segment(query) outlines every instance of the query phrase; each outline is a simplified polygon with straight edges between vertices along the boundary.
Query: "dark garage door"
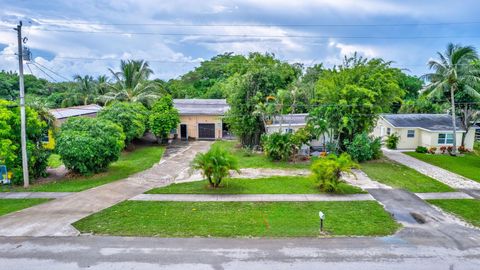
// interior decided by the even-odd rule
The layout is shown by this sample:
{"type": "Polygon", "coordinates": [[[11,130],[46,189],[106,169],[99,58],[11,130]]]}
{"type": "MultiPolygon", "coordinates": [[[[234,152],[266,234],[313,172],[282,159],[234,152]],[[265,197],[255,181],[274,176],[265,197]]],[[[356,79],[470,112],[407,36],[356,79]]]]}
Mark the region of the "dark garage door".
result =
{"type": "Polygon", "coordinates": [[[215,124],[199,124],[198,129],[199,127],[199,139],[215,139],[215,124]]]}

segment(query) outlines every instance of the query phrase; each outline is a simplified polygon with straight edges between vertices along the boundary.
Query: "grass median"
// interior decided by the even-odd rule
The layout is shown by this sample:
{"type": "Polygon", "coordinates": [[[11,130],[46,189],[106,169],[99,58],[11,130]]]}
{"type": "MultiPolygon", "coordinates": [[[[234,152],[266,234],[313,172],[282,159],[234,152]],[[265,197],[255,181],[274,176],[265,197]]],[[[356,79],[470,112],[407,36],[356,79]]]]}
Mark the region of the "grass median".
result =
{"type": "Polygon", "coordinates": [[[29,207],[49,201],[50,199],[31,198],[33,199],[0,199],[0,216],[13,212],[21,210],[29,207]]]}
{"type": "Polygon", "coordinates": [[[480,201],[473,199],[439,199],[437,200],[428,200],[428,202],[441,208],[445,211],[450,212],[468,222],[475,226],[480,227],[480,201]]]}
{"type": "MultiPolygon", "coordinates": [[[[316,182],[309,177],[293,176],[274,176],[274,177],[251,179],[224,179],[219,188],[211,188],[206,180],[202,181],[173,184],[168,186],[151,190],[146,193],[153,194],[314,194],[321,193],[316,182]]],[[[352,186],[345,183],[340,183],[338,194],[347,194],[364,193],[361,189],[352,186]]]]}
{"type": "Polygon", "coordinates": [[[371,236],[388,235],[394,233],[400,226],[391,217],[377,202],[371,201],[339,202],[166,202],[126,201],[76,222],[74,226],[82,232],[104,235],[136,236],[180,237],[319,237],[319,211],[323,211],[325,215],[325,234],[333,236],[371,236]]]}

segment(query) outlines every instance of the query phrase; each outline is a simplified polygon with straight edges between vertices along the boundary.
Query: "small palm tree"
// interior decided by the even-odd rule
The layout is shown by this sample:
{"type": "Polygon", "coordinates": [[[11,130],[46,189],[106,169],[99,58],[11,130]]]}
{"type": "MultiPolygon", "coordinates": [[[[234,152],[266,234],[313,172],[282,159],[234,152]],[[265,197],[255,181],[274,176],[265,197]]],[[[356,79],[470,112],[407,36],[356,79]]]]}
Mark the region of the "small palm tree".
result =
{"type": "Polygon", "coordinates": [[[198,169],[202,171],[202,175],[207,179],[211,187],[218,188],[222,180],[229,175],[229,171],[232,170],[239,172],[237,161],[234,156],[230,154],[225,150],[217,146],[213,146],[209,151],[205,153],[201,153],[197,154],[193,162],[193,168],[198,169]]]}
{"type": "Polygon", "coordinates": [[[353,174],[351,170],[353,168],[357,168],[360,166],[356,163],[355,163],[347,153],[343,153],[339,156],[335,155],[336,154],[331,154],[324,158],[320,158],[313,163],[311,167],[312,176],[317,183],[318,181],[320,190],[331,193],[338,192],[340,187],[339,185],[344,181],[341,178],[343,173],[349,174],[353,174]]]}
{"type": "Polygon", "coordinates": [[[424,91],[432,95],[440,95],[445,92],[449,92],[450,96],[453,132],[453,149],[452,154],[456,155],[457,149],[456,134],[457,126],[456,128],[455,92],[459,89],[460,85],[466,93],[472,96],[478,96],[479,94],[474,88],[480,81],[480,72],[472,64],[473,61],[478,58],[477,52],[473,47],[456,45],[449,43],[444,54],[438,52],[439,59],[429,61],[428,64],[429,68],[434,70],[434,72],[423,75],[422,77],[431,83],[425,87],[424,91]]]}

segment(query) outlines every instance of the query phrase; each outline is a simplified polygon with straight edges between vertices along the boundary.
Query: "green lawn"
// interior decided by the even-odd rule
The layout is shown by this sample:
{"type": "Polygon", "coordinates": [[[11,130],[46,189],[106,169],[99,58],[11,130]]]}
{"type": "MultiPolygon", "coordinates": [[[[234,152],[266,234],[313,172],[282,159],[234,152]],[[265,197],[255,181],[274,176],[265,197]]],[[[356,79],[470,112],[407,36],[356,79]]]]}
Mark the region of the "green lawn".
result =
{"type": "MultiPolygon", "coordinates": [[[[311,194],[320,193],[317,183],[312,179],[308,177],[290,176],[275,176],[275,177],[252,179],[224,179],[220,187],[215,189],[211,188],[206,180],[202,181],[184,183],[172,184],[168,186],[151,190],[146,193],[155,194],[311,194]]],[[[345,194],[362,193],[364,192],[360,189],[341,182],[339,194],[345,194]]]]}
{"type": "Polygon", "coordinates": [[[35,184],[27,189],[20,187],[16,187],[12,189],[5,189],[2,191],[24,191],[47,192],[77,192],[98,186],[121,179],[125,178],[135,173],[148,169],[160,160],[164,152],[164,147],[158,146],[150,146],[146,147],[138,147],[134,152],[123,152],[119,160],[111,164],[106,172],[87,177],[80,177],[72,178],[41,184],[35,184]]]}
{"type": "Polygon", "coordinates": [[[51,154],[49,158],[48,159],[48,167],[54,168],[58,168],[59,167],[63,164],[61,160],[61,156],[57,154],[51,154]]]}
{"type": "Polygon", "coordinates": [[[374,180],[396,188],[402,188],[412,192],[446,192],[455,191],[452,188],[434,179],[420,173],[408,167],[390,160],[383,158],[383,159],[362,163],[361,168],[368,176],[374,180]]]}
{"type": "Polygon", "coordinates": [[[433,155],[429,154],[424,154],[413,152],[404,153],[413,157],[431,164],[445,169],[463,176],[470,179],[480,182],[480,157],[474,153],[465,154],[464,156],[451,156],[447,154],[437,154],[433,155]]]}
{"type": "Polygon", "coordinates": [[[72,224],[83,233],[92,233],[106,235],[135,236],[180,237],[312,237],[319,236],[319,220],[318,211],[322,210],[325,214],[325,230],[328,235],[348,235],[355,236],[388,235],[393,233],[400,227],[382,207],[377,202],[371,201],[341,202],[164,202],[126,201],[81,220],[72,224]]]}
{"type": "Polygon", "coordinates": [[[268,168],[291,169],[308,169],[310,166],[310,162],[299,162],[295,163],[289,162],[275,162],[268,159],[265,155],[256,153],[249,153],[243,149],[237,148],[238,142],[236,141],[218,141],[213,144],[218,145],[227,150],[232,154],[238,159],[238,164],[240,168],[268,168]]]}
{"type": "Polygon", "coordinates": [[[13,212],[26,208],[42,203],[43,203],[50,200],[48,199],[42,199],[37,198],[33,199],[0,199],[0,216],[13,212]]]}
{"type": "Polygon", "coordinates": [[[480,227],[480,201],[473,199],[445,199],[441,200],[428,200],[428,202],[433,204],[439,207],[448,212],[450,212],[470,223],[475,226],[480,227]]]}

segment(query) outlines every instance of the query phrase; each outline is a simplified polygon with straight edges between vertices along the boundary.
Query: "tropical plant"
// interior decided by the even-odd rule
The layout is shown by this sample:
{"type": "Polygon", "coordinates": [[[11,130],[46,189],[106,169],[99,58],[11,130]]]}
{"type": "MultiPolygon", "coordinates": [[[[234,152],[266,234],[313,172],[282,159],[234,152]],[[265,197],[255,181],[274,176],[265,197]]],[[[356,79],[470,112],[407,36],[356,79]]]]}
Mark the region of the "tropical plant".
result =
{"type": "Polygon", "coordinates": [[[428,153],[433,154],[435,154],[437,150],[437,147],[431,147],[428,149],[428,153]]]}
{"type": "MultiPolygon", "coordinates": [[[[430,60],[428,63],[429,68],[434,70],[434,72],[426,74],[423,77],[431,83],[423,90],[432,96],[437,95],[437,96],[442,95],[446,92],[449,92],[451,107],[453,134],[456,134],[457,128],[456,119],[455,94],[461,86],[464,91],[471,96],[480,97],[480,94],[474,89],[480,82],[480,71],[472,62],[478,58],[476,50],[471,46],[462,46],[449,43],[444,54],[438,52],[439,60],[430,60]]],[[[453,136],[453,144],[452,155],[455,155],[457,150],[457,145],[456,136],[453,136]]]]}
{"type": "Polygon", "coordinates": [[[395,133],[391,133],[393,134],[388,135],[385,142],[388,149],[397,149],[397,146],[400,139],[400,136],[397,134],[395,133]]]}
{"type": "Polygon", "coordinates": [[[109,120],[123,128],[122,129],[125,134],[125,142],[127,146],[133,139],[143,137],[146,130],[146,126],[148,117],[148,112],[146,108],[140,103],[132,102],[115,102],[110,105],[103,108],[98,114],[98,118],[109,120]]]}
{"type": "Polygon", "coordinates": [[[427,147],[421,146],[417,146],[417,149],[416,147],[415,152],[420,153],[427,153],[428,151],[427,147]]]}
{"type": "Polygon", "coordinates": [[[99,172],[105,170],[110,163],[116,161],[119,157],[124,146],[125,136],[120,126],[108,120],[97,118],[90,118],[83,117],[79,118],[71,118],[61,126],[59,135],[56,141],[56,149],[66,167],[75,172],[86,175],[99,172]]]}
{"type": "Polygon", "coordinates": [[[339,188],[339,184],[343,182],[341,178],[342,173],[352,174],[351,169],[354,168],[358,168],[358,164],[352,161],[351,157],[347,153],[343,153],[339,156],[335,155],[336,154],[331,154],[326,157],[315,160],[311,166],[312,177],[319,183],[320,190],[331,193],[337,192],[339,188]]]}
{"type": "Polygon", "coordinates": [[[344,143],[346,147],[346,151],[356,162],[361,162],[374,159],[378,159],[381,155],[381,138],[375,138],[371,137],[365,132],[355,135],[354,139],[351,141],[346,140],[344,143]]]}
{"type": "Polygon", "coordinates": [[[263,134],[261,137],[261,142],[264,154],[270,159],[274,161],[288,161],[294,152],[294,144],[292,141],[292,134],[288,133],[282,133],[277,132],[269,134],[263,134]]]}
{"type": "Polygon", "coordinates": [[[225,150],[218,146],[214,145],[208,152],[204,153],[198,153],[195,157],[193,163],[193,168],[198,169],[202,171],[202,175],[207,179],[211,187],[218,188],[222,180],[229,175],[229,171],[232,170],[239,171],[236,158],[225,150]]]}
{"type": "Polygon", "coordinates": [[[163,139],[167,138],[171,130],[176,128],[180,121],[179,114],[177,109],[173,107],[173,101],[171,95],[165,95],[154,104],[149,117],[149,126],[152,133],[158,138],[163,139]]]}
{"type": "Polygon", "coordinates": [[[116,83],[110,84],[111,91],[99,97],[99,100],[106,104],[107,104],[115,100],[119,101],[140,102],[149,107],[154,101],[162,96],[162,90],[157,83],[148,80],[149,76],[154,73],[150,68],[147,61],[139,60],[130,60],[126,61],[122,60],[120,66],[120,71],[116,72],[110,69],[110,71],[116,83]]]}

